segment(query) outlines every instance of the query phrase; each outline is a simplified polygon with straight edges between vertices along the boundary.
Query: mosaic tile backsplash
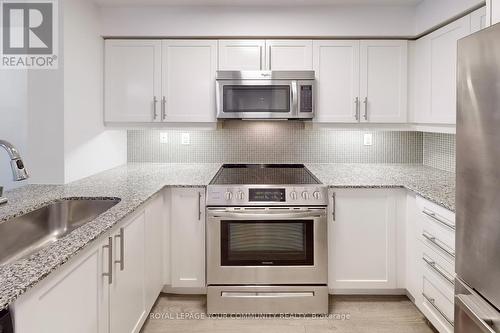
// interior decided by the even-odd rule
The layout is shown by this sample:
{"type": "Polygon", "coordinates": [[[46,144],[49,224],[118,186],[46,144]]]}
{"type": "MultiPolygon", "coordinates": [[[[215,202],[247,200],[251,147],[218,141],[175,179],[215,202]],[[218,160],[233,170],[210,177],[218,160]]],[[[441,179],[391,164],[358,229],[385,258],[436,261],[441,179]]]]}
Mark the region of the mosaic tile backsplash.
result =
{"type": "Polygon", "coordinates": [[[455,172],[456,154],[456,143],[454,134],[427,133],[423,133],[423,164],[446,171],[455,172]]]}
{"type": "Polygon", "coordinates": [[[258,122],[237,121],[226,122],[216,130],[166,130],[162,129],[128,130],[128,162],[210,163],[423,163],[423,134],[418,132],[377,132],[350,130],[337,130],[317,128],[305,128],[302,122],[258,122]],[[372,133],[373,143],[370,147],[363,144],[364,133],[372,133]],[[181,144],[182,133],[190,133],[190,145],[181,144]],[[160,143],[160,134],[166,135],[168,143],[160,143]]]}

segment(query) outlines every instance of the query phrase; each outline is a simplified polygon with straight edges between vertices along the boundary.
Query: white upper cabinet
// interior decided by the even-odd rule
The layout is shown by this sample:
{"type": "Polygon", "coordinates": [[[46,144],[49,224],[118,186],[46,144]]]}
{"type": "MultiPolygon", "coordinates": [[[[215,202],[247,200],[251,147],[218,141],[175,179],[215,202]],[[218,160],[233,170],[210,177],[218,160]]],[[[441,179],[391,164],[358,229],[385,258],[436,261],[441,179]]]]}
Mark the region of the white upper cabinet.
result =
{"type": "Polygon", "coordinates": [[[268,70],[313,70],[312,40],[266,40],[266,61],[268,70]]]}
{"type": "Polygon", "coordinates": [[[486,7],[483,7],[479,9],[470,14],[471,22],[471,33],[474,33],[483,29],[487,27],[487,14],[486,7]]]}
{"type": "Polygon", "coordinates": [[[407,119],[407,83],[408,79],[407,52],[408,47],[407,41],[393,40],[369,40],[360,42],[360,96],[361,100],[360,113],[361,122],[392,123],[404,123],[407,119]]]}
{"type": "Polygon", "coordinates": [[[346,41],[320,40],[313,42],[314,68],[316,79],[316,112],[315,121],[320,122],[330,122],[357,123],[359,120],[358,108],[359,104],[359,91],[360,83],[359,78],[360,64],[359,60],[360,52],[360,41],[346,41]]]}
{"type": "Polygon", "coordinates": [[[266,60],[265,53],[266,49],[265,44],[265,40],[220,40],[218,43],[218,70],[265,70],[266,66],[266,60]]]}
{"type": "Polygon", "coordinates": [[[215,77],[217,66],[217,40],[171,40],[162,42],[162,55],[163,59],[162,76],[162,119],[167,122],[216,122],[215,86],[215,77]]]}
{"type": "Polygon", "coordinates": [[[105,45],[105,122],[147,122],[160,121],[159,112],[154,110],[159,105],[153,101],[159,100],[161,93],[161,42],[154,40],[106,40],[105,45]]]}
{"type": "Polygon", "coordinates": [[[456,83],[457,77],[456,73],[457,59],[457,41],[471,33],[471,16],[468,15],[418,40],[415,45],[415,64],[416,68],[414,71],[416,76],[414,82],[415,95],[414,100],[415,120],[419,123],[450,124],[456,124],[456,83]]]}

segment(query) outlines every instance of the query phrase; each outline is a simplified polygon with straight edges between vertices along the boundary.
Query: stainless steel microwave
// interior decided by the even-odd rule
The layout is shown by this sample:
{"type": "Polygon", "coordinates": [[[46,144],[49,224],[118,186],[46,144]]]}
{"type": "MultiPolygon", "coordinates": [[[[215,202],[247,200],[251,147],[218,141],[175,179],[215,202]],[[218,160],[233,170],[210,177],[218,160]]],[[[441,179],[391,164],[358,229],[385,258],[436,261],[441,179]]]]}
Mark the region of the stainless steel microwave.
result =
{"type": "Polygon", "coordinates": [[[216,77],[217,119],[312,119],[314,115],[314,94],[315,76],[314,71],[218,71],[216,77]]]}

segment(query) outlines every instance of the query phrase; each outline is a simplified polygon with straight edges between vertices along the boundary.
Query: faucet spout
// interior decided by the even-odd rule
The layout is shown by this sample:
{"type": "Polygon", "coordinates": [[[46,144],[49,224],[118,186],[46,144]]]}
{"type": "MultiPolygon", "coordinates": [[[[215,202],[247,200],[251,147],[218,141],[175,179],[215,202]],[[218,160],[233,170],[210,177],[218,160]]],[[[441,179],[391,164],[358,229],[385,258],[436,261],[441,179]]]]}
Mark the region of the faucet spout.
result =
{"type": "Polygon", "coordinates": [[[29,178],[29,175],[25,167],[21,157],[17,149],[10,143],[4,140],[0,140],[0,147],[4,148],[7,152],[11,160],[10,162],[14,181],[20,181],[29,178]]]}

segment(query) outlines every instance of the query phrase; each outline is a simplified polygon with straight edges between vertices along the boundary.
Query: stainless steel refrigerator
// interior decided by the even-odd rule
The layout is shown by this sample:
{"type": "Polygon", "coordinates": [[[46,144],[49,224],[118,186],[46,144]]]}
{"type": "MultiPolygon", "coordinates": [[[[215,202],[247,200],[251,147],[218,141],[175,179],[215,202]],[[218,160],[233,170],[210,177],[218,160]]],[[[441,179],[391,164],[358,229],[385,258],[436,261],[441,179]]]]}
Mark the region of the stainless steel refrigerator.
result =
{"type": "Polygon", "coordinates": [[[458,106],[457,129],[457,205],[456,218],[457,222],[456,245],[456,265],[457,277],[455,285],[455,332],[464,333],[487,332],[500,332],[500,23],[487,29],[460,40],[458,44],[458,106]]]}

